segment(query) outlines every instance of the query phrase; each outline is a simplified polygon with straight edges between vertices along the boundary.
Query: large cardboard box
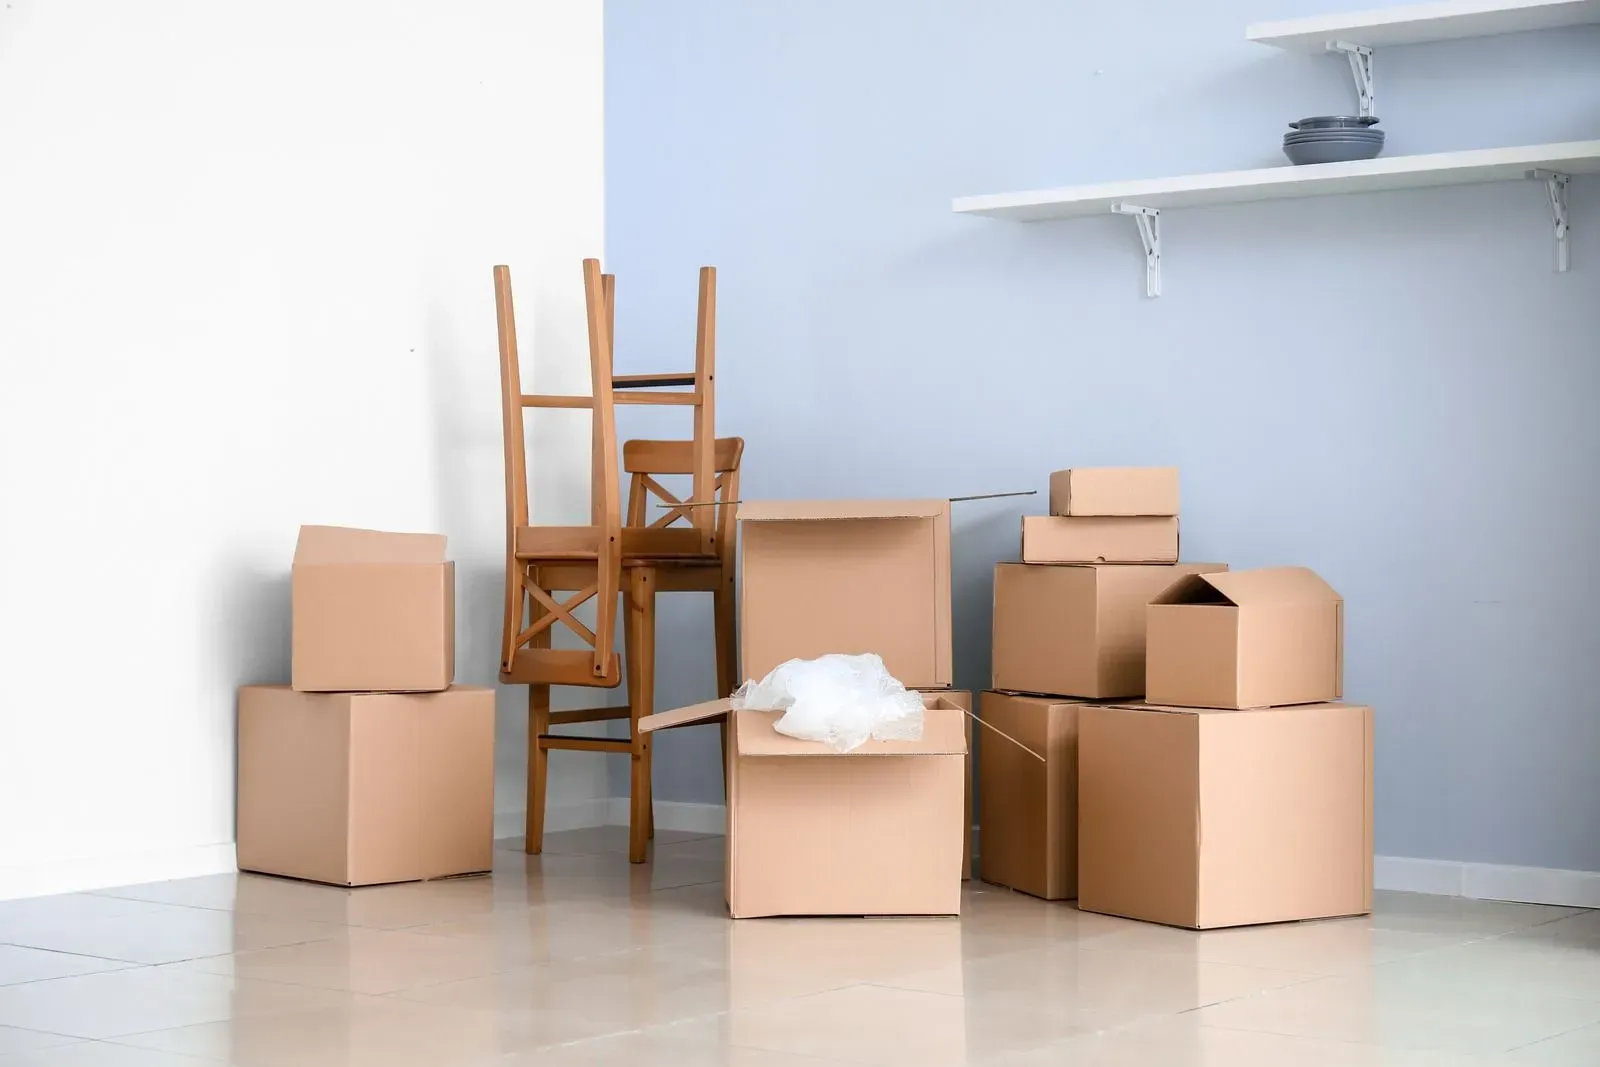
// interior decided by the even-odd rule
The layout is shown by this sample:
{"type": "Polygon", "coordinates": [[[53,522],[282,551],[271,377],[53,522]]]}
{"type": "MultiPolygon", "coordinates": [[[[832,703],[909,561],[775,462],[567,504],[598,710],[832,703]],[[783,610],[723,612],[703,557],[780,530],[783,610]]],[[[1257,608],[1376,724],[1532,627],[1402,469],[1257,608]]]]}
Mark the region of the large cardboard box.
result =
{"type": "Polygon", "coordinates": [[[947,689],[952,683],[949,501],[913,501],[757,502],[741,504],[740,656],[743,678],[759,679],[788,658],[814,658],[829,653],[878,653],[892,676],[909,688],[947,689]]]}
{"type": "Polygon", "coordinates": [[[943,697],[967,713],[963,717],[967,754],[964,760],[964,807],[962,821],[963,831],[962,880],[970,880],[973,872],[973,830],[974,826],[973,811],[973,719],[971,714],[973,707],[972,693],[968,691],[946,690],[930,694],[943,697]]]}
{"type": "Polygon", "coordinates": [[[1083,706],[1079,712],[1079,909],[1191,928],[1209,928],[1363,914],[1372,910],[1372,709],[1332,703],[1236,712],[1144,706],[1083,706]]]}
{"type": "Polygon", "coordinates": [[[772,727],[781,712],[731,711],[725,699],[644,717],[639,725],[645,732],[732,715],[727,783],[727,900],[731,917],[850,915],[955,915],[960,911],[965,712],[945,695],[922,694],[927,711],[922,741],[870,741],[848,753],[778,734],[772,727]]]}
{"type": "Polygon", "coordinates": [[[1078,703],[1052,698],[990,691],[980,696],[980,717],[987,726],[979,741],[980,879],[1005,886],[1048,900],[1071,899],[1077,895],[1077,817],[1078,703]]]}
{"type": "Polygon", "coordinates": [[[1057,516],[1024,516],[1022,522],[1020,559],[1027,563],[1173,563],[1179,559],[1179,519],[1174,516],[1063,517],[1057,516]]]}
{"type": "Polygon", "coordinates": [[[339,527],[305,526],[300,529],[292,571],[292,686],[302,692],[372,691],[440,691],[450,687],[454,676],[454,564],[445,559],[446,541],[443,535],[394,533],[339,527]]]}
{"type": "Polygon", "coordinates": [[[1124,468],[1078,468],[1053,472],[1050,478],[1050,514],[1058,516],[1179,516],[1179,476],[1177,468],[1167,467],[1124,468]]]}
{"type": "Polygon", "coordinates": [[[1225,563],[1184,563],[1171,565],[1043,565],[1004,563],[996,565],[992,625],[992,681],[993,689],[1097,699],[1127,698],[1141,695],[1145,689],[1146,611],[1148,603],[1179,576],[1228,570],[1225,563]]]}
{"type": "Polygon", "coordinates": [[[1148,609],[1146,698],[1152,703],[1215,708],[1244,708],[1338,700],[1342,695],[1343,599],[1317,575],[1306,568],[1286,567],[1224,573],[1193,574],[1179,579],[1155,597],[1148,609]]]}
{"type": "Polygon", "coordinates": [[[493,689],[463,686],[431,694],[302,694],[284,686],[248,686],[239,690],[238,731],[237,858],[239,869],[349,886],[420,880],[487,871],[492,866],[495,698],[493,689]]]}

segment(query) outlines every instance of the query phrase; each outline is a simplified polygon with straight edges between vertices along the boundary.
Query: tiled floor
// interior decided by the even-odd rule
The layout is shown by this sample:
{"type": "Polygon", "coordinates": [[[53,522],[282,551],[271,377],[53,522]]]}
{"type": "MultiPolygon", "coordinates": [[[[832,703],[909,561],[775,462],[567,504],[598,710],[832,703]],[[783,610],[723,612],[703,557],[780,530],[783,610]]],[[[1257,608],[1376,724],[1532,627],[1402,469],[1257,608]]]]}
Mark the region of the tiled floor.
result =
{"type": "Polygon", "coordinates": [[[958,920],[725,920],[721,895],[722,839],[662,832],[652,865],[630,868],[621,829],[553,834],[542,858],[500,850],[494,877],[348,891],[253,876],[218,876],[0,905],[0,1067],[317,1067],[349,1064],[400,1067],[715,1065],[793,1067],[857,1064],[1148,1067],[1589,1067],[1600,1064],[1600,913],[1381,893],[1373,918],[1198,934],[1095,916],[973,883],[958,920]]]}

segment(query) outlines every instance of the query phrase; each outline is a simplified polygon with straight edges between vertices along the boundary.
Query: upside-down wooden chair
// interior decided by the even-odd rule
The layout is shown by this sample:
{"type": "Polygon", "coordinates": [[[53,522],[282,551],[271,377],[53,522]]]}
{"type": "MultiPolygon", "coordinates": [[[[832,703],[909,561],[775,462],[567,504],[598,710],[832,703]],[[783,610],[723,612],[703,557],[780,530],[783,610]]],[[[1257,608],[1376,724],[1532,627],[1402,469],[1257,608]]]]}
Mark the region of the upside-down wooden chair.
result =
{"type": "Polygon", "coordinates": [[[695,369],[692,373],[615,375],[613,369],[614,280],[593,259],[583,261],[592,391],[590,397],[522,393],[509,269],[498,265],[494,272],[500,348],[507,487],[507,583],[500,677],[504,683],[529,685],[528,797],[525,848],[531,854],[541,852],[550,749],[627,753],[631,757],[629,859],[643,863],[653,827],[651,792],[651,737],[637,730],[637,721],[654,710],[655,597],[658,591],[709,591],[715,594],[717,685],[724,694],[733,688],[733,513],[742,440],[714,438],[714,268],[701,271],[695,369]],[[591,524],[578,527],[530,526],[523,424],[523,408],[581,408],[592,410],[591,524]],[[627,524],[620,509],[615,410],[615,404],[680,404],[694,409],[694,437],[684,442],[629,442],[622,451],[632,480],[627,524]],[[613,645],[618,593],[623,594],[628,704],[561,711],[550,710],[551,685],[613,688],[623,679],[613,645]],[[624,719],[630,723],[628,738],[594,738],[551,733],[554,726],[624,719]],[[678,500],[656,478],[670,473],[691,476],[690,501],[678,500]],[[576,650],[552,648],[552,636],[558,624],[587,646],[576,650]],[[590,599],[597,600],[593,631],[575,616],[576,609],[590,599]],[[646,501],[654,493],[671,509],[649,522],[646,501]]]}

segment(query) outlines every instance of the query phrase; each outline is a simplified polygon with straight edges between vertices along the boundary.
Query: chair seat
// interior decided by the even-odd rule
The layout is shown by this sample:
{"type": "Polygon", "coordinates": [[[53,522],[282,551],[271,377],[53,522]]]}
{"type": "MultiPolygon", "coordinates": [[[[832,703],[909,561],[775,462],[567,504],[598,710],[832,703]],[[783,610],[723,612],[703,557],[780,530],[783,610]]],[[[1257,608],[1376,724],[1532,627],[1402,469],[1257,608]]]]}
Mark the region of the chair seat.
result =
{"type": "MultiPolygon", "coordinates": [[[[692,527],[621,527],[623,560],[652,560],[714,563],[718,561],[715,552],[707,552],[701,531],[692,527]]],[[[593,526],[560,527],[556,526],[517,527],[514,543],[515,557],[526,560],[588,560],[597,557],[601,529],[593,526]]]]}

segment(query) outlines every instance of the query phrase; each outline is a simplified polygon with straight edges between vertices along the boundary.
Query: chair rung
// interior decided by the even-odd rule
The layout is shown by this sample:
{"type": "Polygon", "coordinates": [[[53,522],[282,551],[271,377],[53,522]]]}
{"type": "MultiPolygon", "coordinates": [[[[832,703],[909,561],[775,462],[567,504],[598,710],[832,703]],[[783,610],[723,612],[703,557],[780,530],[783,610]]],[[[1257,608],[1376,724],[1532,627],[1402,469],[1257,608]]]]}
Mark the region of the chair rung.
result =
{"type": "Polygon", "coordinates": [[[699,402],[698,394],[691,392],[684,393],[657,391],[620,391],[613,394],[613,403],[619,405],[660,405],[697,406],[699,402]]]}
{"type": "Polygon", "coordinates": [[[571,724],[626,719],[631,717],[632,709],[626,706],[616,707],[577,709],[551,712],[548,719],[552,725],[571,724]]]}
{"type": "Polygon", "coordinates": [[[684,373],[619,375],[613,376],[613,389],[647,389],[671,386],[692,386],[696,384],[696,375],[692,372],[684,373]]]}
{"type": "Polygon", "coordinates": [[[522,407],[548,408],[589,409],[593,407],[593,400],[591,396],[543,394],[523,394],[520,399],[522,407]]]}
{"type": "Polygon", "coordinates": [[[578,737],[572,736],[543,734],[539,738],[540,745],[547,749],[556,749],[603,752],[610,753],[630,753],[632,749],[632,741],[625,739],[578,737]]]}

